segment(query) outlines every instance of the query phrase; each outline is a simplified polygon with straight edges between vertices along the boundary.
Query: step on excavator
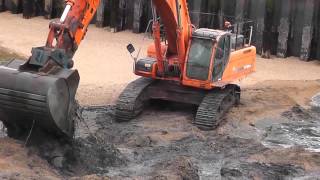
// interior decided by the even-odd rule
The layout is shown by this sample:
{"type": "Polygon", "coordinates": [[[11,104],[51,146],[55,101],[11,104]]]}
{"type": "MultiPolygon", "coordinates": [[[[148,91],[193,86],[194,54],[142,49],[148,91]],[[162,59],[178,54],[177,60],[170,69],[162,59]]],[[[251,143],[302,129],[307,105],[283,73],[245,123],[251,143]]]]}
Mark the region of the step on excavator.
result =
{"type": "Polygon", "coordinates": [[[26,137],[31,130],[35,127],[50,134],[60,137],[72,138],[74,133],[74,122],[73,118],[76,106],[75,97],[80,78],[77,70],[72,69],[74,63],[72,59],[77,49],[85,35],[89,24],[93,17],[101,0],[67,0],[65,9],[60,19],[56,21],[51,22],[49,28],[49,34],[45,46],[33,48],[31,57],[26,61],[15,59],[0,68],[0,119],[5,126],[9,137],[20,139],[26,137]]]}
{"type": "MultiPolygon", "coordinates": [[[[115,118],[121,122],[129,121],[139,115],[149,100],[156,99],[191,104],[198,106],[195,118],[193,123],[201,129],[206,130],[211,130],[216,128],[222,120],[225,113],[235,105],[239,103],[241,90],[239,86],[232,83],[243,78],[254,72],[256,67],[256,48],[250,45],[251,43],[246,44],[243,35],[231,33],[229,30],[231,25],[227,20],[225,24],[227,26],[225,31],[204,28],[196,29],[191,23],[186,0],[152,0],[153,23],[152,30],[154,42],[148,47],[147,56],[139,59],[131,54],[136,50],[131,43],[127,48],[134,60],[134,73],[141,77],[127,86],[120,96],[116,105],[115,118]],[[165,37],[161,36],[162,25],[164,27],[165,37]]],[[[251,30],[250,40],[251,42],[252,28],[251,30]]]]}

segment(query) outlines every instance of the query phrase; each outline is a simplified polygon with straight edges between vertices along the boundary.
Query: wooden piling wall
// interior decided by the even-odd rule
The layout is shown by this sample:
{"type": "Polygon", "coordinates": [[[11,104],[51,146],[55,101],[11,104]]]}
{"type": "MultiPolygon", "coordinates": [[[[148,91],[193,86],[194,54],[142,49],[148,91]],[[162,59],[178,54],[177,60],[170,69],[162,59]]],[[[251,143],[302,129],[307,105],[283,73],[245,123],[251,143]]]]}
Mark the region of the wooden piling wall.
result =
{"type": "MultiPolygon", "coordinates": [[[[204,27],[209,28],[222,29],[225,19],[239,25],[234,27],[234,32],[246,33],[244,25],[239,23],[246,19],[253,20],[252,26],[254,27],[253,39],[253,43],[257,48],[257,52],[268,58],[270,53],[283,58],[290,56],[295,56],[305,61],[313,59],[320,59],[320,0],[188,0],[191,19],[193,23],[196,27],[204,27]]],[[[107,27],[110,31],[115,32],[130,29],[135,33],[139,33],[144,32],[152,16],[150,0],[101,0],[101,4],[93,21],[97,27],[107,27]]],[[[30,18],[36,16],[43,16],[48,19],[59,17],[63,11],[64,5],[64,0],[0,0],[0,12],[7,10],[13,13],[23,13],[23,18],[30,18]]]]}

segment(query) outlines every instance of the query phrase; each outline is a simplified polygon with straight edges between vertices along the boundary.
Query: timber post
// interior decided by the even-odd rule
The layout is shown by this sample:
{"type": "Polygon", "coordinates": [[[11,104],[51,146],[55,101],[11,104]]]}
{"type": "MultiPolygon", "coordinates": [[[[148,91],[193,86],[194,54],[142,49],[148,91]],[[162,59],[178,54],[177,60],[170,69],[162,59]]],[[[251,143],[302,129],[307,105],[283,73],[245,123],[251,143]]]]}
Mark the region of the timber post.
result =
{"type": "Polygon", "coordinates": [[[263,39],[263,34],[265,27],[265,23],[264,19],[266,10],[266,0],[251,0],[250,3],[250,18],[254,20],[254,24],[253,43],[256,47],[257,49],[257,53],[260,54],[262,53],[263,39]]]}
{"type": "Polygon", "coordinates": [[[240,35],[243,31],[243,22],[242,24],[244,17],[244,13],[246,2],[245,0],[236,0],[235,5],[236,3],[235,14],[235,23],[237,24],[234,31],[236,33],[240,33],[240,35]]]}
{"type": "Polygon", "coordinates": [[[315,28],[315,43],[316,41],[315,46],[316,46],[315,49],[315,58],[320,60],[320,11],[319,13],[320,9],[320,2],[318,1],[316,5],[315,14],[315,26],[314,24],[315,28]]]}
{"type": "Polygon", "coordinates": [[[6,0],[4,1],[5,3],[5,7],[6,9],[11,11],[11,13],[16,14],[21,13],[22,11],[22,1],[20,0],[6,0]]]}
{"type": "Polygon", "coordinates": [[[44,0],[44,16],[46,19],[50,19],[52,18],[53,4],[53,0],[44,0]]]}
{"type": "Polygon", "coordinates": [[[5,0],[0,0],[0,12],[5,11],[5,0]]]}
{"type": "Polygon", "coordinates": [[[202,0],[190,0],[189,3],[189,11],[193,11],[190,14],[191,22],[197,27],[201,26],[200,25],[200,21],[201,15],[200,13],[202,9],[201,4],[202,6],[202,0]]]}
{"type": "Polygon", "coordinates": [[[133,21],[133,31],[134,33],[138,33],[140,32],[142,28],[141,29],[142,24],[141,26],[141,21],[143,13],[143,6],[144,0],[134,0],[134,4],[133,21]]]}
{"type": "Polygon", "coordinates": [[[278,57],[283,58],[287,57],[288,53],[288,42],[290,27],[290,20],[291,6],[292,4],[291,0],[282,0],[280,3],[281,8],[280,9],[280,20],[278,28],[278,32],[279,34],[278,38],[277,55],[278,57]]]}
{"type": "Polygon", "coordinates": [[[313,34],[313,21],[314,9],[315,1],[313,0],[305,0],[304,7],[303,26],[301,40],[300,57],[301,60],[308,61],[310,56],[311,50],[311,42],[313,34]]]}
{"type": "Polygon", "coordinates": [[[104,27],[105,25],[105,14],[106,4],[106,0],[100,0],[100,4],[97,10],[96,17],[96,26],[99,27],[104,27]]]}

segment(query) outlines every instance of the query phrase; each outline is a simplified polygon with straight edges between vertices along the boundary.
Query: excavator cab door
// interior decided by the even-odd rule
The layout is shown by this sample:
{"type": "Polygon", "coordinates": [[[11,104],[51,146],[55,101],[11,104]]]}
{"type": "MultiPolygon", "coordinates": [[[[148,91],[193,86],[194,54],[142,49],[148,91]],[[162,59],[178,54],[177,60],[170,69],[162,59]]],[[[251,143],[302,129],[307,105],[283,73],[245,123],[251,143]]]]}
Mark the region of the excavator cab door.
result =
{"type": "Polygon", "coordinates": [[[213,62],[212,81],[215,82],[220,81],[222,78],[224,72],[229,60],[231,48],[231,39],[230,35],[225,35],[221,37],[220,37],[215,50],[215,56],[213,62]]]}
{"type": "Polygon", "coordinates": [[[212,55],[212,51],[213,49],[214,43],[212,39],[205,38],[193,37],[192,39],[187,61],[186,72],[188,78],[197,80],[206,81],[208,80],[209,73],[212,55]]]}

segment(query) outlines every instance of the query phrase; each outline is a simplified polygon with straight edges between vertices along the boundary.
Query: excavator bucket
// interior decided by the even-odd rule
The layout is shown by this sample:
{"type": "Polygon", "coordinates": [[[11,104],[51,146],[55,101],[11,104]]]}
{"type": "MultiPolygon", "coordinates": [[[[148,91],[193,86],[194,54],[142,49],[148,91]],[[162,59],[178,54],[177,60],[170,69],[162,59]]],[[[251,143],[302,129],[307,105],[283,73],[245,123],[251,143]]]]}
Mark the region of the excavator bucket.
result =
{"type": "Polygon", "coordinates": [[[13,60],[5,65],[0,67],[0,119],[6,127],[10,137],[18,138],[24,136],[34,128],[40,129],[49,133],[60,136],[73,137],[74,129],[73,115],[75,107],[75,96],[78,86],[80,78],[77,70],[71,70],[60,68],[58,68],[49,73],[41,73],[30,70],[22,70],[21,65],[26,61],[18,60],[13,60]]]}

